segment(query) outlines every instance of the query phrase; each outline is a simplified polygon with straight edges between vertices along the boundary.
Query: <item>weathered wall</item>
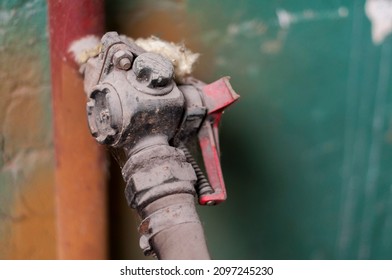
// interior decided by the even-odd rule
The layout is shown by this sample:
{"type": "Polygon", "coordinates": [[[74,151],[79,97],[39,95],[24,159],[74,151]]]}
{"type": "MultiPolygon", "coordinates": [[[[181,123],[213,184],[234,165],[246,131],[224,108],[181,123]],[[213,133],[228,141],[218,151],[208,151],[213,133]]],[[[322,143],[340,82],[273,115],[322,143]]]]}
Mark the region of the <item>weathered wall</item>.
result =
{"type": "Polygon", "coordinates": [[[53,180],[53,147],[52,142],[49,61],[47,44],[48,40],[46,22],[46,0],[27,1],[19,0],[2,0],[0,4],[0,151],[0,259],[26,259],[55,258],[55,234],[53,180]]]}

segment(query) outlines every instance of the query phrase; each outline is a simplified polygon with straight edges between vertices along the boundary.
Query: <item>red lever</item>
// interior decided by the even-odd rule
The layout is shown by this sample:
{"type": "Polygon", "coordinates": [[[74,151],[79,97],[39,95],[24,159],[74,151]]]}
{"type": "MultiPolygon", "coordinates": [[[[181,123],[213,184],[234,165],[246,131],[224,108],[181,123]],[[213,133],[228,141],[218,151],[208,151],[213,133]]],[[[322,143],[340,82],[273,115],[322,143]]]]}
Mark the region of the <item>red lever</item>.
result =
{"type": "Polygon", "coordinates": [[[201,205],[210,204],[217,204],[225,200],[227,196],[220,161],[219,139],[218,130],[220,120],[224,109],[234,102],[239,98],[239,95],[234,92],[229,82],[229,77],[223,77],[213,83],[206,85],[202,88],[205,106],[207,107],[207,117],[199,132],[198,136],[201,149],[206,170],[210,184],[214,191],[213,193],[203,195],[199,198],[199,202],[201,205]]]}

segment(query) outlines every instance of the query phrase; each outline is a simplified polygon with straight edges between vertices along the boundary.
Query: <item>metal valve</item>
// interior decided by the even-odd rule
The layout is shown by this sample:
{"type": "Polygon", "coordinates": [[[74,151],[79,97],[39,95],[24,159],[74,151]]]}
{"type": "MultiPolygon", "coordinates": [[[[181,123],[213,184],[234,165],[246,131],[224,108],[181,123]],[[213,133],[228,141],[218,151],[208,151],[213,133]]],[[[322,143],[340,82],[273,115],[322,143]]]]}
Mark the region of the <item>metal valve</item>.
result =
{"type": "MultiPolygon", "coordinates": [[[[223,110],[239,98],[230,85],[227,77],[208,85],[194,79],[188,79],[185,83],[177,84],[174,80],[174,69],[172,63],[161,55],[145,51],[130,40],[111,31],[102,37],[102,51],[98,56],[89,59],[84,67],[85,81],[85,88],[88,98],[87,106],[88,122],[92,136],[100,143],[118,149],[124,150],[129,159],[123,168],[123,177],[127,181],[128,201],[132,207],[140,208],[148,201],[175,192],[191,192],[188,187],[171,187],[162,192],[153,187],[159,183],[164,184],[170,181],[188,181],[193,185],[197,180],[196,189],[200,204],[216,204],[226,200],[226,192],[219,157],[218,126],[223,110]],[[147,164],[144,160],[140,160],[137,155],[141,151],[158,147],[169,146],[168,152],[158,153],[154,156],[169,157],[167,153],[177,154],[165,163],[171,171],[165,175],[159,174],[159,167],[156,176],[167,176],[151,184],[138,179],[141,171],[135,171],[135,162],[139,160],[142,164],[147,164]],[[187,141],[193,137],[198,137],[208,177],[207,180],[186,147],[187,141]],[[176,157],[180,157],[179,163],[173,163],[176,157]],[[181,174],[191,174],[187,180],[181,174]],[[150,188],[155,190],[149,193],[150,188]],[[193,170],[193,176],[189,170],[193,170]]],[[[156,164],[149,168],[155,171],[156,164]]]]}

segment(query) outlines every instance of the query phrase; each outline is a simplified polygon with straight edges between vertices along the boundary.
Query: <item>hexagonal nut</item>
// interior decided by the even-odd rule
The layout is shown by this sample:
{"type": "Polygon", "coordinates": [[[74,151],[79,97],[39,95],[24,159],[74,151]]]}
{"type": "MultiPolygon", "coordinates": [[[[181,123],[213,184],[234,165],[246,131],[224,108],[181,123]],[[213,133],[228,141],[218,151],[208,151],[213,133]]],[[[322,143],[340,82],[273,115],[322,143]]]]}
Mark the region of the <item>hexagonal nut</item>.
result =
{"type": "Polygon", "coordinates": [[[158,54],[154,53],[144,53],[135,58],[133,70],[135,74],[138,81],[142,83],[146,83],[149,88],[165,87],[172,80],[174,73],[174,68],[172,64],[169,60],[162,56],[158,54]]]}
{"type": "Polygon", "coordinates": [[[132,67],[133,56],[131,52],[124,50],[118,50],[113,56],[113,63],[118,69],[127,71],[128,70],[132,67]]]}
{"type": "Polygon", "coordinates": [[[149,169],[148,171],[140,172],[135,173],[131,178],[131,185],[134,192],[137,193],[151,188],[157,186],[170,182],[189,181],[193,183],[196,182],[197,178],[194,170],[192,166],[188,163],[180,163],[172,160],[160,165],[149,169]]]}
{"type": "Polygon", "coordinates": [[[155,166],[147,171],[141,172],[136,172],[130,179],[127,184],[125,191],[126,198],[130,207],[135,208],[145,206],[146,203],[174,193],[188,193],[195,194],[194,185],[197,179],[194,171],[192,167],[189,163],[181,163],[177,161],[171,160],[159,166],[155,166]]]}

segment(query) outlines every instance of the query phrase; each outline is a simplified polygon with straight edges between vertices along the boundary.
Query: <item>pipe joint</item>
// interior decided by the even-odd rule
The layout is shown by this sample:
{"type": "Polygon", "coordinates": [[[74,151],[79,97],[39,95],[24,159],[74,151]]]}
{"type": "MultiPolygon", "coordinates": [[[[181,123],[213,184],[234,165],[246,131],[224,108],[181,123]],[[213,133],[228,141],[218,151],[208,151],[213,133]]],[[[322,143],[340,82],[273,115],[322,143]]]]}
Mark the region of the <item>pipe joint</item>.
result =
{"type": "Polygon", "coordinates": [[[177,193],[188,193],[194,195],[195,193],[194,185],[197,179],[192,165],[187,162],[183,151],[179,149],[166,145],[155,145],[143,149],[133,154],[125,164],[122,170],[123,179],[127,182],[125,192],[126,198],[130,207],[138,209],[142,209],[150,203],[160,198],[177,193]]]}

